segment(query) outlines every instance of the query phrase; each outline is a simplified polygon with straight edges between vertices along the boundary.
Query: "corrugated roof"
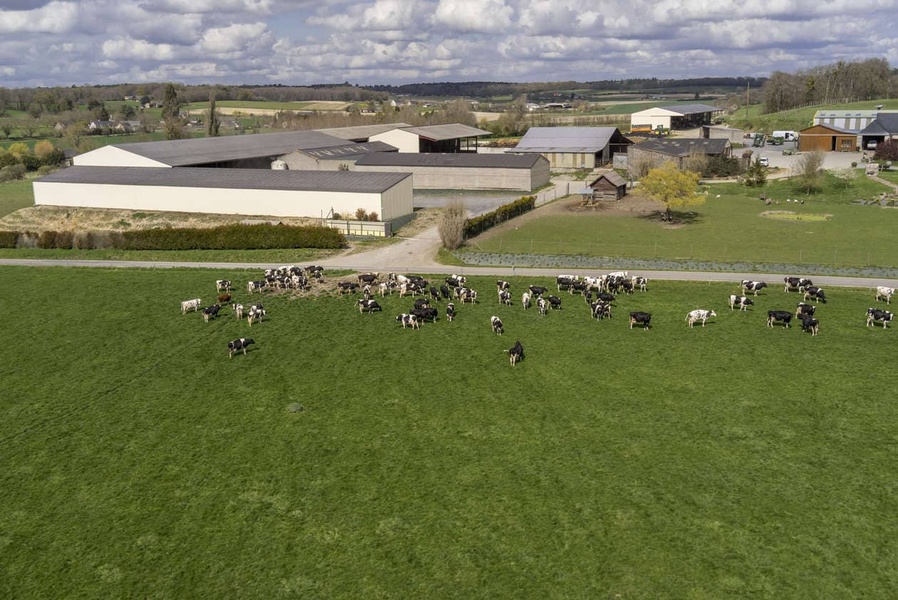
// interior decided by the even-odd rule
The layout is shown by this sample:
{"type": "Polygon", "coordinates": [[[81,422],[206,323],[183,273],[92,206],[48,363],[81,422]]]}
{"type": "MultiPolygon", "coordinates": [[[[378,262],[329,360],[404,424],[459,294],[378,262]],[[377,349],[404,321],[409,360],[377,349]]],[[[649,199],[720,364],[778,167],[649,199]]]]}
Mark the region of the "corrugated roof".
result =
{"type": "Polygon", "coordinates": [[[325,148],[309,150],[300,150],[301,153],[319,160],[337,160],[360,157],[372,153],[397,153],[398,149],[384,142],[370,142],[366,143],[354,144],[330,148],[325,148]]]}
{"type": "Polygon", "coordinates": [[[91,184],[232,189],[347,192],[352,193],[382,193],[412,175],[408,173],[384,172],[318,171],[181,167],[177,168],[151,167],[114,167],[76,166],[63,169],[46,176],[36,181],[54,183],[91,184]]]}
{"type": "Polygon", "coordinates": [[[540,153],[553,152],[582,153],[593,153],[598,152],[605,148],[619,129],[613,127],[531,127],[511,152],[536,152],[540,153]]]}
{"type": "Polygon", "coordinates": [[[390,123],[388,124],[376,124],[346,127],[318,129],[319,132],[346,140],[355,141],[366,141],[372,136],[399,128],[408,128],[413,126],[406,123],[390,123]]]}
{"type": "Polygon", "coordinates": [[[619,187],[624,186],[628,183],[622,176],[615,172],[611,171],[603,174],[596,178],[589,186],[594,186],[603,178],[609,181],[613,185],[619,187]]]}
{"type": "Polygon", "coordinates": [[[898,134],[898,113],[889,113],[881,112],[877,114],[876,120],[859,132],[864,135],[883,135],[898,134]]]}
{"type": "Polygon", "coordinates": [[[492,135],[491,132],[461,124],[451,124],[411,127],[404,128],[404,130],[415,134],[422,138],[434,141],[440,141],[464,138],[485,136],[492,135]]]}
{"type": "Polygon", "coordinates": [[[459,153],[378,153],[364,156],[357,161],[356,165],[371,166],[414,167],[422,166],[433,167],[490,168],[512,168],[531,169],[541,157],[540,155],[487,154],[459,153]]]}
{"type": "Polygon", "coordinates": [[[876,116],[877,112],[876,110],[832,110],[822,109],[817,111],[814,116],[814,119],[823,118],[849,118],[862,117],[871,118],[876,116]]]}
{"type": "Polygon", "coordinates": [[[720,108],[703,104],[685,104],[681,105],[675,105],[659,107],[682,115],[698,114],[710,112],[718,112],[724,110],[720,108]]]}
{"type": "Polygon", "coordinates": [[[633,148],[674,156],[687,156],[694,151],[712,155],[722,154],[730,144],[728,139],[720,138],[713,138],[709,139],[701,138],[676,138],[672,139],[657,140],[653,139],[646,140],[633,147],[633,148]]]}
{"type": "Polygon", "coordinates": [[[270,157],[286,154],[293,151],[346,145],[346,140],[315,131],[295,131],[279,133],[223,136],[152,142],[143,142],[113,145],[113,147],[175,167],[198,165],[249,158],[270,157]]]}
{"type": "Polygon", "coordinates": [[[801,130],[799,132],[800,135],[816,135],[811,133],[804,133],[809,131],[814,128],[824,128],[837,133],[847,134],[851,134],[853,135],[858,133],[858,130],[844,128],[826,123],[820,123],[801,130]]]}

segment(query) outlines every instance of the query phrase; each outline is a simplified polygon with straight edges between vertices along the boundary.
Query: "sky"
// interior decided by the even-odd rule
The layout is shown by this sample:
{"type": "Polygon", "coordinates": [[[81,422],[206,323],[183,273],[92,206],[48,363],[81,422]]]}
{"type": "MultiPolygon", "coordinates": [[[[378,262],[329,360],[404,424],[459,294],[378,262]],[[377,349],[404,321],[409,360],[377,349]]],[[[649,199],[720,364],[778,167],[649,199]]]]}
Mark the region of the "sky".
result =
{"type": "Polygon", "coordinates": [[[553,82],[657,77],[766,76],[777,70],[791,72],[836,62],[881,58],[898,67],[898,0],[394,0],[0,0],[0,88],[153,82],[302,85],[350,82],[359,85],[457,81],[553,82]]]}

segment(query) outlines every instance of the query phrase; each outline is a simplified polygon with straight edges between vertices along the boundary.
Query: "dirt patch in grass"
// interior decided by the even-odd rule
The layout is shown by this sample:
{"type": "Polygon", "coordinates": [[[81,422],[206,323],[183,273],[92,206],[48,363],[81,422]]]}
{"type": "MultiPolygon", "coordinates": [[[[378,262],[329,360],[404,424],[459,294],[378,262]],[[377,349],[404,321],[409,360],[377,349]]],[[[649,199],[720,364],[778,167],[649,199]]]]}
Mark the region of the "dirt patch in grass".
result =
{"type": "Polygon", "coordinates": [[[828,221],[832,219],[833,214],[807,213],[797,213],[793,211],[778,210],[772,211],[765,211],[759,214],[763,217],[777,220],[788,221],[801,221],[805,222],[812,221],[828,221]]]}

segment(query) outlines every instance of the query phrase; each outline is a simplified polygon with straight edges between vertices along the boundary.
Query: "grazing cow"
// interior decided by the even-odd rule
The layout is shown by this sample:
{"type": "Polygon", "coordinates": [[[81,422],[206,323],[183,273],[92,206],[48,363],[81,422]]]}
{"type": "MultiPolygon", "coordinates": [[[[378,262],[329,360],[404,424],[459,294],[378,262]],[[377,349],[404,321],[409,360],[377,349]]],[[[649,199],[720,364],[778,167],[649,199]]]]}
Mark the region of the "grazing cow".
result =
{"type": "Polygon", "coordinates": [[[889,304],[891,298],[894,293],[894,288],[890,287],[882,286],[877,286],[876,291],[875,297],[875,301],[884,300],[889,304]]]}
{"type": "Polygon", "coordinates": [[[498,293],[498,300],[500,304],[504,304],[506,305],[511,306],[512,300],[510,291],[506,290],[500,290],[498,293]]]}
{"type": "Polygon", "coordinates": [[[596,294],[596,299],[606,303],[610,303],[614,302],[616,298],[613,294],[606,292],[600,292],[596,294]]]}
{"type": "Polygon", "coordinates": [[[441,300],[441,296],[440,291],[436,286],[430,286],[429,289],[430,296],[432,300],[437,301],[437,302],[441,300]]]}
{"type": "Polygon", "coordinates": [[[367,312],[370,314],[373,314],[373,312],[382,310],[381,306],[375,300],[371,299],[359,299],[358,303],[360,314],[367,312]]]}
{"type": "Polygon", "coordinates": [[[476,305],[477,299],[477,291],[467,288],[462,288],[462,290],[459,294],[459,298],[462,303],[469,302],[476,305]]]}
{"type": "Polygon", "coordinates": [[[346,281],[342,281],[337,283],[338,289],[340,294],[344,294],[356,292],[360,287],[359,283],[346,281]]]}
{"type": "Polygon", "coordinates": [[[462,276],[452,275],[445,279],[446,284],[451,287],[460,287],[466,285],[466,278],[462,276]]]}
{"type": "Polygon", "coordinates": [[[253,339],[249,338],[241,338],[230,341],[227,345],[228,347],[229,358],[232,358],[235,353],[242,351],[243,354],[246,355],[247,349],[248,346],[255,343],[253,339]]]}
{"type": "Polygon", "coordinates": [[[250,294],[256,291],[262,292],[267,285],[267,281],[263,280],[258,281],[249,281],[247,285],[247,290],[250,294]]]}
{"type": "Polygon", "coordinates": [[[417,319],[414,315],[404,313],[397,316],[396,320],[401,323],[403,328],[409,327],[413,329],[419,329],[420,325],[417,319]]]}
{"type": "Polygon", "coordinates": [[[561,309],[562,304],[562,300],[558,297],[553,295],[549,295],[547,299],[552,309],[561,309]]]}
{"type": "Polygon", "coordinates": [[[497,290],[500,291],[506,291],[510,290],[510,285],[508,281],[501,280],[497,280],[497,290]]]}
{"type": "Polygon", "coordinates": [[[216,280],[216,292],[228,292],[232,290],[232,285],[230,280],[216,280]]]}
{"type": "Polygon", "coordinates": [[[650,328],[651,314],[644,312],[629,312],[629,325],[631,330],[635,324],[642,324],[644,330],[650,328]]]}
{"type": "Polygon", "coordinates": [[[392,293],[392,289],[389,282],[382,282],[378,284],[378,290],[382,298],[387,295],[392,293]]]}
{"type": "Polygon", "coordinates": [[[804,289],[804,300],[809,300],[814,301],[818,300],[822,303],[826,304],[826,298],[823,289],[814,286],[810,286],[804,289]]]}
{"type": "Polygon", "coordinates": [[[239,320],[243,318],[244,314],[244,305],[238,303],[234,305],[234,311],[235,317],[239,320]]]}
{"type": "Polygon", "coordinates": [[[537,300],[537,306],[539,314],[543,316],[547,315],[548,309],[548,302],[544,298],[540,297],[537,300]]]}
{"type": "Polygon", "coordinates": [[[767,327],[773,327],[777,323],[782,323],[785,328],[789,328],[793,314],[789,311],[775,310],[769,310],[768,312],[767,327]]]}
{"type": "Polygon", "coordinates": [[[729,295],[729,305],[732,311],[737,307],[738,307],[740,311],[746,311],[748,306],[753,304],[753,300],[745,296],[729,295]]]}
{"type": "Polygon", "coordinates": [[[375,273],[370,272],[366,273],[360,274],[357,277],[359,284],[365,284],[370,285],[374,283],[378,280],[379,273],[373,272],[375,273]]]}
{"type": "Polygon", "coordinates": [[[514,345],[511,349],[505,351],[509,356],[510,364],[513,366],[524,359],[524,350],[522,345],[520,341],[516,341],[514,345]]]}
{"type": "Polygon", "coordinates": [[[890,311],[873,308],[872,307],[868,309],[866,322],[868,327],[870,326],[874,326],[876,322],[880,322],[885,330],[889,321],[893,321],[893,315],[890,311]]]}
{"type": "Polygon", "coordinates": [[[446,315],[448,322],[452,322],[455,316],[456,312],[454,303],[449,302],[446,307],[446,315]]]}
{"type": "Polygon", "coordinates": [[[429,301],[425,298],[419,298],[414,300],[414,308],[418,310],[429,307],[430,306],[429,301]]]}
{"type": "Polygon", "coordinates": [[[795,316],[800,319],[805,315],[810,316],[814,316],[816,310],[816,306],[804,303],[805,302],[799,302],[795,312],[795,316]]]}
{"type": "Polygon", "coordinates": [[[437,309],[429,307],[417,309],[417,308],[410,311],[411,315],[415,316],[419,323],[422,323],[427,321],[434,322],[438,319],[438,313],[437,309]]]}
{"type": "Polygon", "coordinates": [[[611,307],[610,303],[606,303],[601,301],[596,301],[590,305],[591,315],[598,320],[601,320],[606,317],[611,318],[611,307]]]}
{"type": "Polygon", "coordinates": [[[231,298],[232,298],[230,293],[221,293],[223,294],[219,294],[217,299],[219,304],[228,304],[231,302],[231,298]]]}
{"type": "Polygon", "coordinates": [[[576,293],[585,294],[587,291],[588,287],[586,283],[581,281],[575,281],[571,283],[569,289],[569,293],[572,295],[576,293]]]}
{"type": "Polygon", "coordinates": [[[523,292],[521,299],[522,305],[526,311],[531,305],[532,295],[528,292],[523,292]]]}
{"type": "Polygon", "coordinates": [[[573,276],[561,275],[556,278],[556,285],[558,291],[562,291],[569,290],[574,281],[573,276]]]}
{"type": "Polygon", "coordinates": [[[494,315],[490,317],[490,322],[492,331],[498,335],[502,335],[504,333],[503,324],[500,318],[494,315]]]}
{"type": "Polygon", "coordinates": [[[747,280],[741,280],[741,287],[744,295],[745,294],[750,291],[753,292],[753,295],[757,296],[759,291],[767,286],[766,282],[747,280]]]}
{"type": "Polygon", "coordinates": [[[646,277],[638,276],[633,276],[631,279],[632,285],[633,283],[634,288],[638,289],[644,292],[647,290],[647,283],[648,279],[646,277]]]}
{"type": "Polygon", "coordinates": [[[686,321],[689,327],[693,328],[695,322],[700,321],[704,328],[706,320],[717,315],[714,310],[696,309],[689,312],[686,316],[686,321]]]}
{"type": "Polygon", "coordinates": [[[543,287],[539,286],[532,286],[532,285],[528,287],[530,291],[533,296],[539,297],[548,291],[548,288],[543,287]]]}
{"type": "Polygon", "coordinates": [[[800,277],[786,276],[784,279],[785,286],[783,291],[787,292],[796,290],[801,291],[805,288],[814,285],[811,279],[800,277]]]}
{"type": "Polygon", "coordinates": [[[439,289],[440,291],[441,296],[445,299],[449,299],[451,295],[450,292],[449,286],[445,284],[441,284],[439,289]]]}
{"type": "Polygon", "coordinates": [[[181,302],[181,310],[182,314],[186,314],[186,312],[191,311],[197,312],[201,304],[201,299],[196,298],[194,299],[186,300],[181,302]]]}
{"type": "Polygon", "coordinates": [[[208,322],[210,320],[216,318],[220,310],[221,306],[217,304],[214,304],[203,309],[203,314],[204,322],[208,322]]]}
{"type": "Polygon", "coordinates": [[[817,336],[819,328],[819,321],[815,318],[810,315],[806,314],[800,315],[802,327],[802,331],[809,332],[814,336],[817,336]]]}
{"type": "Polygon", "coordinates": [[[257,303],[252,305],[251,305],[247,312],[247,319],[250,327],[256,321],[262,322],[264,317],[268,315],[261,303],[257,303]]]}

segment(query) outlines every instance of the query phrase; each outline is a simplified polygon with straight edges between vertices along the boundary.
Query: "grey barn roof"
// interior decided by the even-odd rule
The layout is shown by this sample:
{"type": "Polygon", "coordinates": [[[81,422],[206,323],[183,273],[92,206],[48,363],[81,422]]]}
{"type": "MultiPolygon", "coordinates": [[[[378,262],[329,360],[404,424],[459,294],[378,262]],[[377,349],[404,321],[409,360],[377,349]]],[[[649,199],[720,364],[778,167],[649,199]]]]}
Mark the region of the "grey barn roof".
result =
{"type": "Polygon", "coordinates": [[[631,148],[675,156],[687,156],[694,151],[712,155],[722,154],[730,144],[728,139],[721,138],[675,138],[677,139],[654,140],[647,140],[631,148]]]}
{"type": "Polygon", "coordinates": [[[664,109],[683,115],[700,114],[710,112],[718,112],[724,110],[720,108],[703,104],[684,104],[682,105],[675,105],[660,107],[664,109]]]}
{"type": "Polygon", "coordinates": [[[443,125],[439,125],[408,127],[402,129],[415,134],[422,138],[434,141],[440,141],[463,138],[486,136],[492,135],[491,132],[461,124],[447,124],[443,125]]]}
{"type": "Polygon", "coordinates": [[[148,158],[173,167],[197,165],[234,160],[282,155],[295,151],[346,145],[346,140],[315,131],[295,131],[293,132],[225,136],[151,142],[143,142],[113,145],[113,147],[148,158]]]}
{"type": "Polygon", "coordinates": [[[598,152],[605,148],[618,130],[614,127],[531,127],[518,143],[516,147],[508,152],[534,152],[538,153],[555,152],[578,153],[593,153],[598,152]]]}
{"type": "Polygon", "coordinates": [[[339,160],[364,156],[373,153],[396,153],[398,149],[384,142],[367,142],[369,143],[350,144],[336,147],[305,150],[299,150],[303,154],[321,160],[339,160]]]}
{"type": "Polygon", "coordinates": [[[412,127],[408,123],[397,123],[377,124],[332,128],[318,129],[316,131],[346,140],[353,141],[366,141],[372,136],[399,128],[407,128],[412,127]]]}
{"type": "Polygon", "coordinates": [[[898,134],[898,113],[886,113],[880,112],[874,121],[860,132],[863,135],[887,135],[898,134]]]}
{"type": "Polygon", "coordinates": [[[317,171],[183,167],[179,168],[75,166],[60,170],[36,181],[52,183],[87,184],[234,189],[302,191],[321,191],[355,193],[382,193],[412,175],[408,173],[385,172],[317,171]]]}
{"type": "Polygon", "coordinates": [[[538,154],[523,155],[501,154],[440,153],[378,153],[364,156],[357,161],[356,165],[369,166],[413,167],[423,166],[434,167],[489,168],[510,168],[531,169],[542,157],[538,154]]]}

